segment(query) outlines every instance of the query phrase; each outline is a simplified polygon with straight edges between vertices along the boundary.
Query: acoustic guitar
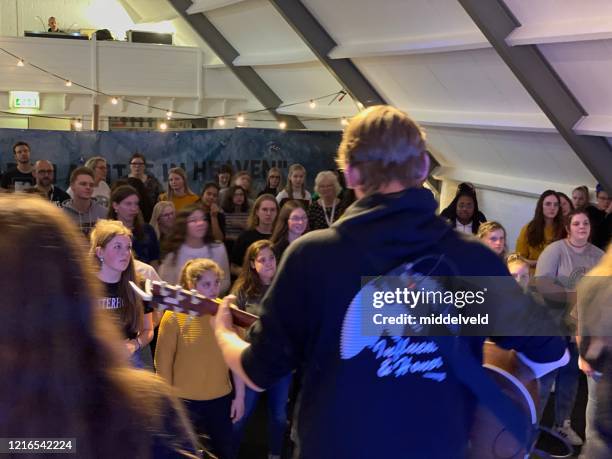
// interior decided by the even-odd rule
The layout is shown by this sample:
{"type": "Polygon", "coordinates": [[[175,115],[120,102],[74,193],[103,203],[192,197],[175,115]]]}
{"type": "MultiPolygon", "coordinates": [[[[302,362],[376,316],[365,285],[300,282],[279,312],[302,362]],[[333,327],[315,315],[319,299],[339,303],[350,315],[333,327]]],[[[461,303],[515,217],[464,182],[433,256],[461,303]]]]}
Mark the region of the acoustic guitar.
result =
{"type": "MultiPolygon", "coordinates": [[[[518,442],[514,436],[491,410],[481,403],[476,411],[470,437],[468,459],[528,459],[533,451],[537,435],[532,435],[538,428],[539,383],[530,369],[520,361],[515,351],[503,349],[488,341],[483,346],[483,367],[488,375],[496,384],[504,395],[516,403],[524,414],[526,421],[525,426],[529,431],[526,437],[530,439],[528,443],[518,442]]],[[[155,305],[158,311],[170,310],[179,313],[184,313],[193,317],[205,314],[215,315],[222,300],[208,298],[192,290],[187,290],[177,285],[172,285],[162,281],[145,280],[144,291],[131,281],[131,286],[142,299],[155,305]]],[[[243,311],[232,305],[230,309],[235,325],[246,328],[258,320],[257,316],[243,311]]],[[[567,447],[569,452],[567,456],[555,456],[570,458],[573,451],[566,442],[560,439],[567,447]]]]}
{"type": "Polygon", "coordinates": [[[493,379],[504,395],[509,398],[518,406],[525,417],[525,425],[528,430],[525,437],[530,439],[528,444],[521,444],[499,419],[483,404],[478,405],[475,415],[471,433],[469,455],[470,459],[527,459],[532,451],[536,437],[531,433],[536,431],[538,426],[539,384],[532,371],[520,361],[515,351],[503,349],[488,341],[483,345],[483,366],[489,378],[493,379]]]}
{"type": "MultiPolygon", "coordinates": [[[[187,314],[193,317],[207,314],[210,315],[215,315],[222,300],[217,298],[213,299],[205,297],[194,290],[187,290],[177,285],[172,285],[162,281],[154,281],[146,279],[143,290],[133,282],[129,282],[132,288],[143,300],[155,305],[158,311],[170,310],[174,312],[187,314]]],[[[234,324],[243,328],[247,328],[255,322],[259,317],[241,310],[233,305],[230,309],[234,324]]]]}

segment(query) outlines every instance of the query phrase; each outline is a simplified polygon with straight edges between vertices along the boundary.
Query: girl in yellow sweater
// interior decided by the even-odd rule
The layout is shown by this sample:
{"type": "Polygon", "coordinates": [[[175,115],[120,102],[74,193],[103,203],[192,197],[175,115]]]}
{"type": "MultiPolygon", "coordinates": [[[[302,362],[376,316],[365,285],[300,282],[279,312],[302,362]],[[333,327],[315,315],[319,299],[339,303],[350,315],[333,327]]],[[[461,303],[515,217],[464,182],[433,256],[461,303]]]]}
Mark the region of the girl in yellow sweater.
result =
{"type": "MultiPolygon", "coordinates": [[[[155,356],[155,366],[158,374],[175,387],[176,394],[183,399],[197,433],[209,435],[211,451],[221,459],[230,458],[232,453],[232,423],[239,421],[244,412],[244,382],[234,373],[235,394],[232,399],[232,386],[227,365],[216,342],[209,320],[209,316],[202,316],[191,319],[186,314],[166,312],[161,322],[155,356]]],[[[194,289],[206,297],[215,298],[219,295],[221,280],[224,274],[220,267],[212,260],[199,258],[188,261],[183,267],[180,276],[180,284],[187,289],[194,289]]]]}
{"type": "Polygon", "coordinates": [[[551,243],[562,238],[565,234],[562,219],[562,213],[560,209],[560,200],[556,192],[552,190],[546,190],[539,198],[536,207],[533,219],[526,225],[521,230],[516,243],[516,252],[527,261],[530,267],[530,273],[534,273],[536,264],[539,257],[543,250],[551,243]]]}

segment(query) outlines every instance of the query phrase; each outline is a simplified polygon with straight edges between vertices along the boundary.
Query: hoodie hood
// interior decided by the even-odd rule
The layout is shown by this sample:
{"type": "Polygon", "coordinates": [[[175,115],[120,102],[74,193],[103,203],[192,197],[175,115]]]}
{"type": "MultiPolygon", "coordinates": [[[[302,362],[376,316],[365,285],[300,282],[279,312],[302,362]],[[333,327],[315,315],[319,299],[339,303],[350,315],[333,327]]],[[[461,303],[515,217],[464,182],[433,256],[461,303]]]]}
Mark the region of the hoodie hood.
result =
{"type": "Polygon", "coordinates": [[[332,227],[367,251],[376,253],[384,259],[392,259],[396,258],[407,259],[418,254],[429,251],[452,232],[452,228],[435,214],[438,205],[431,192],[424,188],[412,188],[397,193],[389,194],[376,193],[356,201],[332,227]]]}

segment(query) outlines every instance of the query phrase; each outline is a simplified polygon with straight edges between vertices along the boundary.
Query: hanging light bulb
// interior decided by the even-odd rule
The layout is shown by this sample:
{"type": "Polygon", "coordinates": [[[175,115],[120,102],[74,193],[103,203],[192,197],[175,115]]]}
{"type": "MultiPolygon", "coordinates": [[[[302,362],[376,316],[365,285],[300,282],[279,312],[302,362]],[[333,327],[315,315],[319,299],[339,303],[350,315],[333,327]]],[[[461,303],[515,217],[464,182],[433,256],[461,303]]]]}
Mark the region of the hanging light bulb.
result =
{"type": "Polygon", "coordinates": [[[118,98],[117,97],[113,97],[111,98],[111,102],[113,105],[117,105],[119,102],[118,98]]]}
{"type": "Polygon", "coordinates": [[[286,130],[287,124],[285,121],[280,121],[282,122],[279,122],[279,128],[284,130],[285,128],[286,130]]]}
{"type": "Polygon", "coordinates": [[[169,110],[169,111],[166,112],[166,116],[168,120],[172,118],[173,114],[173,112],[169,110]]]}
{"type": "Polygon", "coordinates": [[[343,126],[347,126],[349,123],[346,117],[342,117],[341,122],[341,123],[343,126]]]}
{"type": "Polygon", "coordinates": [[[315,101],[314,100],[310,100],[309,105],[310,108],[312,109],[316,108],[317,105],[315,101]]]}
{"type": "Polygon", "coordinates": [[[160,130],[165,131],[168,127],[168,126],[166,122],[162,122],[159,126],[160,130]]]}
{"type": "Polygon", "coordinates": [[[218,125],[221,126],[225,126],[226,122],[224,118],[222,117],[221,116],[218,120],[218,125]]]}
{"type": "Polygon", "coordinates": [[[238,114],[237,118],[236,119],[237,123],[240,124],[244,123],[245,119],[243,114],[238,114]]]}
{"type": "Polygon", "coordinates": [[[17,63],[17,66],[20,67],[24,67],[25,64],[23,60],[21,59],[19,59],[17,63]]]}
{"type": "Polygon", "coordinates": [[[70,80],[66,80],[65,82],[65,86],[67,87],[71,87],[72,86],[72,82],[70,80]]]}

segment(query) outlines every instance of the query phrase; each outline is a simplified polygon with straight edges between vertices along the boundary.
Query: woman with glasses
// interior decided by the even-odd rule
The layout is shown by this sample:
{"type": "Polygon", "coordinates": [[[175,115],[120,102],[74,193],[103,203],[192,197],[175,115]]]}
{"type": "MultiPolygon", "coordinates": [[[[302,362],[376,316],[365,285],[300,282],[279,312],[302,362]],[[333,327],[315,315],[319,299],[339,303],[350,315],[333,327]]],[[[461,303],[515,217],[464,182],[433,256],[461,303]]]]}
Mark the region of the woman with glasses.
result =
{"type": "Polygon", "coordinates": [[[316,175],[314,188],[319,197],[316,201],[313,201],[308,210],[308,217],[311,230],[322,229],[328,228],[341,216],[345,209],[345,205],[341,201],[338,196],[342,190],[336,174],[332,171],[321,171],[316,175]]]}
{"type": "Polygon", "coordinates": [[[285,203],[280,212],[278,217],[270,240],[274,245],[274,250],[277,260],[280,262],[285,251],[290,244],[305,233],[308,227],[308,217],[301,203],[296,200],[290,200],[285,203]]]}
{"type": "Polygon", "coordinates": [[[160,245],[163,245],[164,240],[171,234],[174,224],[176,216],[176,212],[173,203],[170,201],[160,201],[155,205],[150,222],[150,224],[153,228],[157,236],[160,245]]]}
{"type": "Polygon", "coordinates": [[[276,196],[282,189],[282,175],[281,170],[277,167],[273,167],[268,170],[266,181],[266,185],[263,190],[259,192],[258,196],[265,194],[270,194],[276,196]]]}
{"type": "Polygon", "coordinates": [[[162,191],[162,185],[155,176],[146,174],[146,160],[143,154],[137,152],[132,155],[130,159],[130,172],[127,177],[133,177],[141,180],[145,187],[148,199],[152,203],[157,203],[159,195],[162,191]]]}

